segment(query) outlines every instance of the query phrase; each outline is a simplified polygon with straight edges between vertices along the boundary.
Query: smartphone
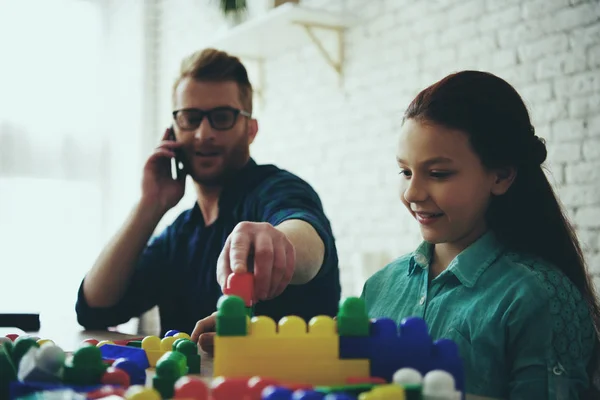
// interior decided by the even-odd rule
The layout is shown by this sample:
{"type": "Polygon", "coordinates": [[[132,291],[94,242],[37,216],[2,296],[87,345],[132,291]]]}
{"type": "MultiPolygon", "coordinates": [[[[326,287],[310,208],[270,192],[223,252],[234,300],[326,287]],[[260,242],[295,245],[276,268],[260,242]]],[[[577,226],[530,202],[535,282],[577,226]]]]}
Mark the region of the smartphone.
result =
{"type": "MultiPolygon", "coordinates": [[[[184,166],[182,159],[181,149],[175,149],[175,157],[171,159],[171,175],[174,180],[179,180],[184,178],[186,174],[184,166]]],[[[168,140],[176,141],[174,130],[172,125],[169,130],[168,140]]]]}

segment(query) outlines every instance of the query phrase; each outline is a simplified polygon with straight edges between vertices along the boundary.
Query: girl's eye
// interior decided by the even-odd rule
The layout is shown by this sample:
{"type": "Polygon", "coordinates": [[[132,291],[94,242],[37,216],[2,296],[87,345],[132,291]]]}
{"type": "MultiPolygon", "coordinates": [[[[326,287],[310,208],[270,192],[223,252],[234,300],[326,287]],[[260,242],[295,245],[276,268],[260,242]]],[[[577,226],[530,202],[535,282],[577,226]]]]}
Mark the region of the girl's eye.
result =
{"type": "Polygon", "coordinates": [[[453,173],[454,172],[444,171],[431,171],[430,174],[432,177],[440,179],[446,178],[450,177],[453,173]]]}
{"type": "Polygon", "coordinates": [[[411,176],[411,172],[407,170],[404,169],[399,172],[400,175],[405,175],[403,176],[407,177],[411,176]]]}

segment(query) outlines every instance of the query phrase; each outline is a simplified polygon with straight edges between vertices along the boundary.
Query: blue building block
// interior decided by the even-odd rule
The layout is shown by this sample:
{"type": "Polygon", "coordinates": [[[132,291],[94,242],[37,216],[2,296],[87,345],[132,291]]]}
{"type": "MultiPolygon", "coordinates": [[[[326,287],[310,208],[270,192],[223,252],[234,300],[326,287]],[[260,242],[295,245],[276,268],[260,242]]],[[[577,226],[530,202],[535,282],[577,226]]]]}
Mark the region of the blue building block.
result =
{"type": "Polygon", "coordinates": [[[464,377],[462,361],[459,355],[458,348],[454,342],[443,339],[433,343],[424,320],[416,317],[410,317],[403,320],[398,328],[392,319],[385,318],[377,319],[371,323],[369,337],[356,337],[340,336],[340,359],[366,358],[370,360],[370,374],[374,377],[380,377],[391,383],[394,373],[399,369],[407,367],[414,368],[423,375],[434,369],[442,369],[452,374],[456,382],[456,388],[464,393],[464,377]]]}
{"type": "Polygon", "coordinates": [[[137,365],[144,370],[150,367],[150,366],[146,351],[144,349],[130,346],[125,346],[110,344],[105,344],[99,348],[102,355],[103,359],[109,359],[114,360],[122,358],[125,358],[133,362],[137,365]]]}
{"type": "Polygon", "coordinates": [[[309,390],[296,390],[290,398],[292,400],[322,400],[325,398],[325,394],[317,391],[309,390]]]}
{"type": "Polygon", "coordinates": [[[146,381],[146,370],[139,367],[139,365],[132,361],[128,359],[124,358],[120,358],[115,360],[112,366],[116,368],[120,369],[126,372],[130,376],[130,385],[145,385],[146,381]]]}
{"type": "Polygon", "coordinates": [[[343,393],[331,393],[333,394],[329,394],[323,399],[326,400],[356,400],[357,398],[351,395],[343,393]]]}
{"type": "Polygon", "coordinates": [[[264,400],[292,400],[293,391],[287,388],[273,386],[269,386],[263,390],[261,398],[264,400]]]}
{"type": "Polygon", "coordinates": [[[170,330],[166,332],[164,337],[170,337],[176,335],[177,333],[181,333],[177,330],[170,330]]]}

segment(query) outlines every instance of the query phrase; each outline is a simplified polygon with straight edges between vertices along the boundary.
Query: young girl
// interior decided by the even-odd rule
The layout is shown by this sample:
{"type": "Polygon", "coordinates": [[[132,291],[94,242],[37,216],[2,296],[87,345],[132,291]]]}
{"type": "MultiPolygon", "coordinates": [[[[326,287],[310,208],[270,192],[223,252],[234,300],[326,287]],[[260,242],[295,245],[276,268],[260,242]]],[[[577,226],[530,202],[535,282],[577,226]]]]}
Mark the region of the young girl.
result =
{"type": "Polygon", "coordinates": [[[419,93],[405,112],[397,154],[401,178],[401,200],[419,225],[424,241],[414,252],[399,258],[367,280],[362,295],[371,318],[390,317],[400,322],[404,317],[417,316],[425,318],[434,339],[449,338],[457,343],[464,361],[467,393],[492,398],[528,399],[577,399],[592,395],[591,376],[596,364],[597,340],[596,327],[600,313],[577,239],[559,204],[541,167],[547,154],[544,142],[535,135],[526,107],[517,92],[505,81],[489,73],[465,71],[447,77],[419,93]]]}

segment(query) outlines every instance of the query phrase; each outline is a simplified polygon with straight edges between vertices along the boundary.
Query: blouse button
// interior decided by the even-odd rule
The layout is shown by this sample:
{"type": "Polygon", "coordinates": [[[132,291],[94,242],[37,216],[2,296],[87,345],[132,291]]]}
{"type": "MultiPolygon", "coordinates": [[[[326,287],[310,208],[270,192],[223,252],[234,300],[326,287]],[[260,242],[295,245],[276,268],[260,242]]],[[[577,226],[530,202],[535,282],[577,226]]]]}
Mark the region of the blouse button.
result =
{"type": "Polygon", "coordinates": [[[426,297],[427,296],[422,296],[419,302],[420,305],[423,305],[425,303],[426,297]]]}

